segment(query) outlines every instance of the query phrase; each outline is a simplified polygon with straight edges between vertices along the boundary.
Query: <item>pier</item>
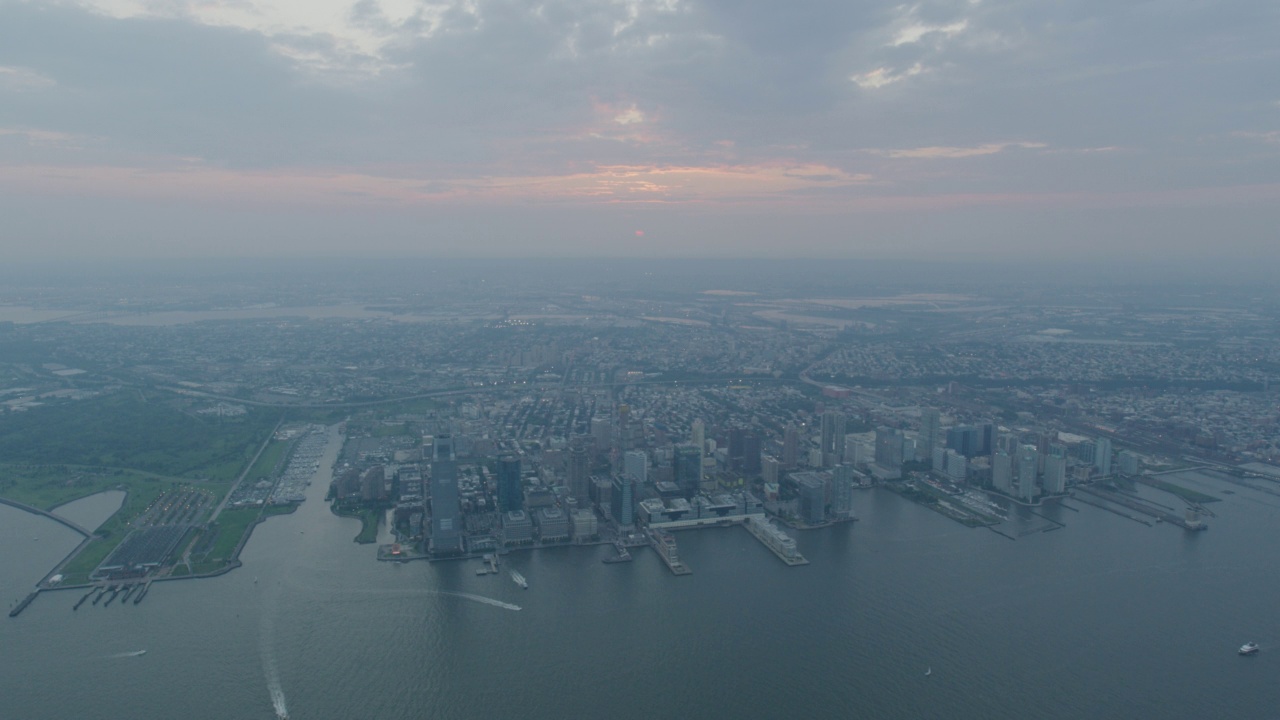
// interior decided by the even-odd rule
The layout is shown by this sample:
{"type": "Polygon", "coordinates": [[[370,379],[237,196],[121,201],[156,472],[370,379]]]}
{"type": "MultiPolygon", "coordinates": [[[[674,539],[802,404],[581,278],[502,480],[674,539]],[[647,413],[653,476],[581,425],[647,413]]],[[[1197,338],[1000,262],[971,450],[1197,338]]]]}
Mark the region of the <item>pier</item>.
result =
{"type": "Polygon", "coordinates": [[[676,542],[673,536],[660,530],[652,530],[651,535],[651,541],[653,546],[673,575],[681,576],[692,574],[692,570],[685,565],[679,560],[676,542]]]}
{"type": "Polygon", "coordinates": [[[9,617],[15,617],[23,611],[36,597],[39,594],[40,590],[35,590],[29,594],[9,612],[9,617]]]}
{"type": "Polygon", "coordinates": [[[796,548],[795,540],[771,523],[759,517],[751,517],[744,525],[748,531],[777,556],[781,560],[789,566],[808,565],[809,561],[800,554],[796,548]]]}
{"type": "MultiPolygon", "coordinates": [[[[1161,506],[1157,506],[1150,502],[1108,491],[1098,487],[1077,485],[1078,490],[1145,515],[1155,518],[1157,522],[1166,522],[1191,531],[1199,531],[1207,529],[1207,524],[1198,519],[1190,519],[1167,511],[1161,506]]],[[[1077,494],[1075,500],[1087,502],[1077,494]]],[[[1139,518],[1131,516],[1129,518],[1143,522],[1139,518]]]]}

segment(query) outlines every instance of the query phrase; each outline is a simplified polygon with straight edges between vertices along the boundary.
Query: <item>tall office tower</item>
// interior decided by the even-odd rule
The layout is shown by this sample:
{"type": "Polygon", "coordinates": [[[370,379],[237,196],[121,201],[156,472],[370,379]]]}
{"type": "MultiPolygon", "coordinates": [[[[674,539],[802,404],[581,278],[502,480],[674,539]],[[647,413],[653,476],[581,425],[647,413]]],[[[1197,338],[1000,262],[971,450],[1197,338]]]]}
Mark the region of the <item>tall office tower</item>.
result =
{"type": "Polygon", "coordinates": [[[854,468],[848,464],[839,464],[833,469],[832,490],[832,513],[838,519],[847,519],[853,516],[853,486],[854,468]]]}
{"type": "Polygon", "coordinates": [[[1141,465],[1138,457],[1134,452],[1127,451],[1122,451],[1117,454],[1119,469],[1120,473],[1127,476],[1134,476],[1139,474],[1141,465]]]}
{"type": "Polygon", "coordinates": [[[570,496],[575,499],[581,504],[589,502],[590,484],[590,455],[586,448],[586,443],[581,439],[575,439],[569,450],[568,459],[567,477],[570,496]]]}
{"type": "Polygon", "coordinates": [[[1044,458],[1049,455],[1049,449],[1052,444],[1056,443],[1058,434],[1056,430],[1039,432],[1036,437],[1036,444],[1037,450],[1040,456],[1041,470],[1043,473],[1043,468],[1044,458]]]}
{"type": "Polygon", "coordinates": [[[945,471],[946,465],[947,454],[955,451],[945,449],[941,447],[935,447],[930,457],[931,464],[931,468],[940,473],[945,471]]]}
{"type": "Polygon", "coordinates": [[[1012,433],[999,433],[994,444],[994,450],[1000,450],[1012,457],[1017,454],[1019,444],[1017,435],[1012,433]]]}
{"type": "Polygon", "coordinates": [[[614,476],[611,497],[611,514],[616,523],[621,527],[627,528],[634,525],[634,494],[635,484],[629,474],[625,473],[614,476]]]}
{"type": "Polygon", "coordinates": [[[860,443],[857,437],[853,435],[846,435],[845,449],[843,462],[857,466],[867,463],[866,451],[864,445],[860,443]]]}
{"type": "Polygon", "coordinates": [[[1044,473],[1043,486],[1046,494],[1061,494],[1065,492],[1066,472],[1066,457],[1051,454],[1044,459],[1044,473]]]}
{"type": "Polygon", "coordinates": [[[499,507],[504,512],[508,512],[523,509],[524,500],[521,479],[521,463],[518,457],[512,456],[503,456],[497,460],[497,491],[499,507]]]}
{"type": "Polygon", "coordinates": [[[1111,475],[1112,452],[1111,441],[1107,438],[1098,438],[1095,443],[1095,456],[1093,462],[1102,477],[1106,477],[1111,475]]]}
{"type": "Polygon", "coordinates": [[[998,450],[993,454],[991,466],[993,487],[997,490],[1006,494],[1012,495],[1013,491],[1012,480],[1012,456],[1003,450],[998,450]]]}
{"type": "Polygon", "coordinates": [[[647,454],[643,451],[637,450],[627,451],[624,455],[624,473],[629,474],[636,484],[641,485],[647,483],[647,473],[648,459],[647,454]]]}
{"type": "Polygon", "coordinates": [[[673,481],[685,496],[691,498],[699,492],[701,482],[702,456],[698,449],[690,444],[675,446],[672,459],[673,475],[673,481]]]}
{"type": "Polygon", "coordinates": [[[1074,445],[1072,449],[1074,454],[1079,462],[1094,466],[1097,448],[1095,444],[1086,441],[1082,441],[1074,445]]]}
{"type": "Polygon", "coordinates": [[[777,483],[779,479],[780,464],[778,460],[770,456],[764,456],[761,461],[761,472],[764,483],[777,483]]]}
{"type": "Polygon", "coordinates": [[[1036,486],[1038,462],[1038,453],[1034,445],[1024,445],[1020,448],[1017,460],[1018,484],[1018,496],[1025,500],[1030,500],[1034,498],[1036,493],[1036,486]]]}
{"type": "Polygon", "coordinates": [[[948,430],[946,440],[946,448],[954,450],[967,458],[975,457],[983,454],[986,431],[983,426],[964,425],[954,427],[948,430]]]}
{"type": "Polygon", "coordinates": [[[996,430],[996,426],[992,423],[980,423],[978,426],[980,434],[980,442],[978,454],[983,456],[990,455],[994,449],[996,430]]]}
{"type": "Polygon", "coordinates": [[[746,455],[746,440],[748,433],[746,428],[740,427],[729,428],[727,449],[728,465],[732,471],[742,471],[746,455]]]}
{"type": "Polygon", "coordinates": [[[705,453],[706,444],[705,439],[705,423],[700,419],[694,419],[691,425],[691,443],[705,453]]]}
{"type": "Polygon", "coordinates": [[[875,434],[876,443],[875,454],[875,463],[887,469],[900,470],[903,464],[903,436],[900,430],[882,426],[876,429],[875,434]]]}
{"type": "Polygon", "coordinates": [[[748,433],[744,439],[744,445],[741,470],[744,474],[753,476],[760,474],[762,453],[761,448],[761,440],[758,434],[752,433],[748,433]]]}
{"type": "Polygon", "coordinates": [[[788,469],[794,469],[797,465],[799,461],[799,430],[794,424],[788,424],[784,431],[783,448],[781,463],[783,468],[788,469]]]}
{"type": "Polygon", "coordinates": [[[963,482],[967,475],[967,459],[962,455],[952,450],[948,450],[944,461],[946,474],[951,481],[958,483],[963,482]]]}
{"type": "Polygon", "coordinates": [[[932,459],[934,450],[938,445],[940,429],[940,411],[933,408],[924,408],[922,412],[917,451],[917,456],[926,459],[932,459]]]}
{"type": "Polygon", "coordinates": [[[823,414],[821,421],[821,431],[820,448],[822,452],[823,463],[824,467],[832,467],[842,460],[843,455],[847,420],[843,414],[829,410],[823,414]]]}
{"type": "Polygon", "coordinates": [[[453,438],[447,434],[435,436],[431,473],[431,535],[429,551],[434,554],[456,553],[462,551],[461,524],[457,475],[457,464],[454,452],[453,438]]]}
{"type": "Polygon", "coordinates": [[[809,476],[798,479],[801,515],[806,523],[816,525],[826,521],[825,485],[821,479],[812,476],[818,473],[804,473],[809,476]]]}
{"type": "Polygon", "coordinates": [[[613,435],[614,437],[613,425],[610,419],[606,417],[593,417],[590,422],[590,431],[595,447],[596,453],[607,453],[613,448],[613,435]]]}

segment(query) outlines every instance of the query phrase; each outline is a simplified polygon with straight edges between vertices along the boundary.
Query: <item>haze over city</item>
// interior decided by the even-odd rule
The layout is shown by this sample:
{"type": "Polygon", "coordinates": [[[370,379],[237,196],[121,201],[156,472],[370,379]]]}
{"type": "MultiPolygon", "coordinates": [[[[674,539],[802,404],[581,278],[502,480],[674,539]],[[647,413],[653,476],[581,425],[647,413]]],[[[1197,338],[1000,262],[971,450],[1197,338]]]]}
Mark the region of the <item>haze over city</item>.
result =
{"type": "Polygon", "coordinates": [[[1052,720],[1271,716],[1280,705],[1280,553],[1274,539],[1280,512],[1280,2],[574,0],[0,0],[0,608],[0,718],[253,719],[695,718],[1052,720]]]}
{"type": "Polygon", "coordinates": [[[1280,217],[1280,94],[1276,90],[1278,11],[1273,3],[941,2],[506,2],[181,2],[4,0],[0,12],[0,241],[11,258],[282,256],[708,256],[940,258],[1135,258],[1276,257],[1275,228],[1280,217]]]}

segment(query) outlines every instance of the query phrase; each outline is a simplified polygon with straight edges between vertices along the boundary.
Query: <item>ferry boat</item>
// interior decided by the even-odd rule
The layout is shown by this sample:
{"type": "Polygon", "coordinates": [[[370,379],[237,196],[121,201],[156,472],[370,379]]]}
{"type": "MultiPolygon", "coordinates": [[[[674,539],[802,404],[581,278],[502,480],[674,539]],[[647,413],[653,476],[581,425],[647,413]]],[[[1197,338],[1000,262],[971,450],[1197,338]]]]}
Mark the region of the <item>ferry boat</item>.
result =
{"type": "Polygon", "coordinates": [[[515,570],[511,570],[510,575],[513,581],[524,589],[528,589],[529,586],[527,581],[522,574],[515,570]]]}
{"type": "Polygon", "coordinates": [[[1239,648],[1238,653],[1243,656],[1253,655],[1259,652],[1260,648],[1255,642],[1248,642],[1239,648]]]}

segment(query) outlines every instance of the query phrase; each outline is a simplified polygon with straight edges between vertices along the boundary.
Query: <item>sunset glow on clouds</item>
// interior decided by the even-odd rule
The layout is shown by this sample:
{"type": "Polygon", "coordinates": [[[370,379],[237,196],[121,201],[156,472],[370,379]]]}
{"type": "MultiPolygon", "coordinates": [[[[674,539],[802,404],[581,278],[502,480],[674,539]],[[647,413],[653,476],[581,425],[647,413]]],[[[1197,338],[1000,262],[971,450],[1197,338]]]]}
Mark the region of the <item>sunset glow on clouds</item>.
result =
{"type": "MultiPolygon", "coordinates": [[[[390,215],[461,205],[493,208],[564,207],[556,222],[573,223],[573,208],[649,208],[645,212],[772,213],[803,226],[810,213],[875,213],[958,212],[967,208],[1133,207],[1218,205],[1236,189],[1258,228],[1277,212],[1268,195],[1280,180],[1280,106],[1268,89],[1280,19],[1270,3],[1237,2],[1229,15],[1191,5],[1165,14],[1098,1],[1065,7],[1022,1],[943,0],[914,3],[741,4],[715,0],[548,0],[537,5],[493,0],[0,0],[0,211],[37,235],[59,217],[26,215],[29,202],[127,199],[136,210],[117,220],[121,236],[181,202],[227,214],[247,206],[277,209],[283,222],[307,208],[375,208],[390,215]]],[[[939,222],[938,246],[975,234],[961,222],[939,222]]],[[[1050,229],[1079,238],[1104,229],[1081,216],[1079,227],[1050,229]]],[[[848,253],[839,234],[802,241],[848,253]]],[[[1014,233],[992,217],[987,226],[1014,233]]]]}

